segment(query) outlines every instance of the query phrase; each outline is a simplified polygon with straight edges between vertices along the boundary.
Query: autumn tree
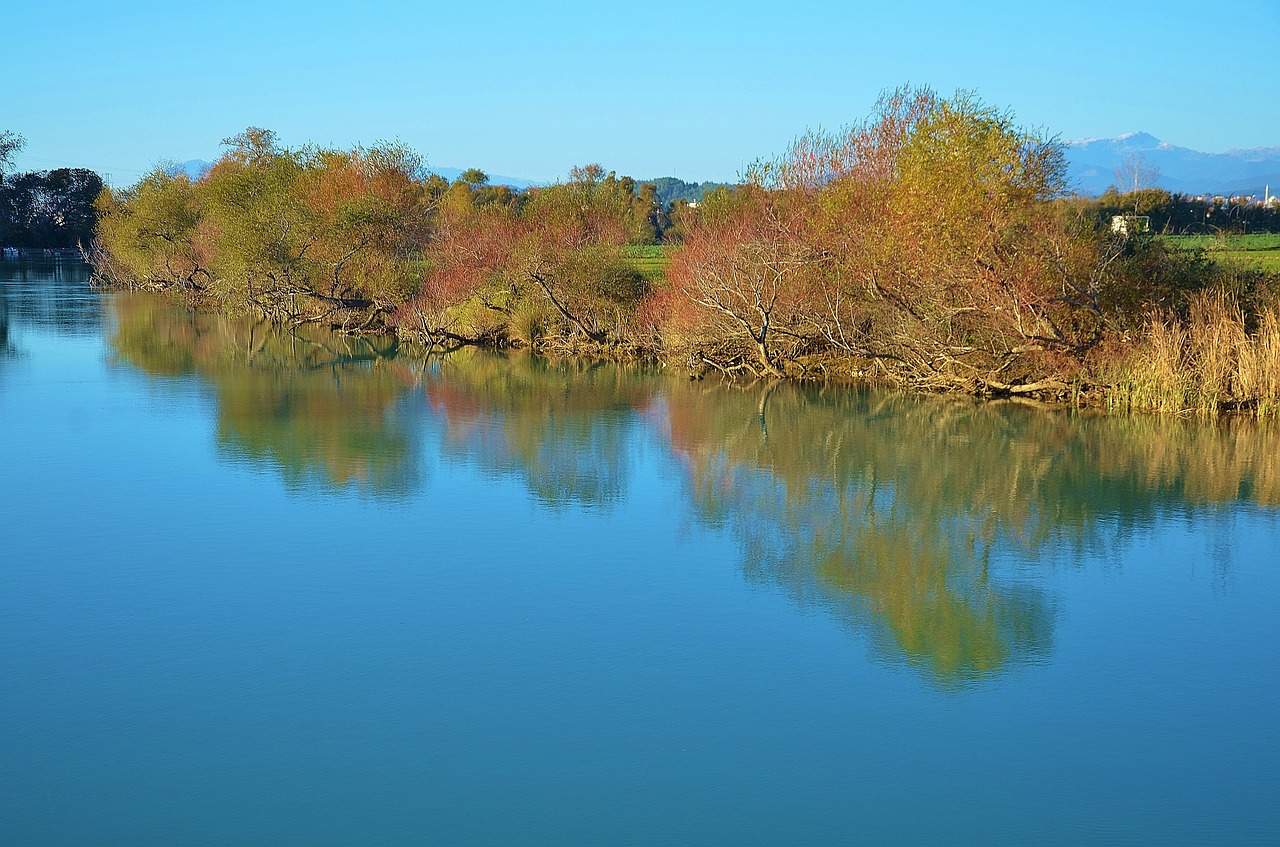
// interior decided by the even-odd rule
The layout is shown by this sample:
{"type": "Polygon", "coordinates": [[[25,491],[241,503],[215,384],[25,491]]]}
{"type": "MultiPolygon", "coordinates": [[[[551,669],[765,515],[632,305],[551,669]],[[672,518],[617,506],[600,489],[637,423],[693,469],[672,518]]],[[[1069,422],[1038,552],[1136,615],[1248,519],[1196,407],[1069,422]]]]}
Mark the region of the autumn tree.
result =
{"type": "Polygon", "coordinates": [[[102,250],[94,256],[97,273],[113,284],[130,287],[164,288],[174,286],[189,290],[203,289],[212,279],[209,268],[208,245],[200,240],[198,232],[203,216],[201,199],[196,188],[185,174],[173,175],[163,168],[157,168],[133,186],[122,191],[104,190],[96,201],[99,214],[97,233],[102,250]]]}
{"type": "Polygon", "coordinates": [[[520,219],[510,207],[500,204],[477,204],[471,184],[458,181],[441,194],[435,207],[431,235],[422,252],[425,269],[417,294],[397,310],[397,324],[403,331],[433,344],[497,343],[513,313],[511,284],[506,277],[520,234],[520,219]]]}
{"type": "Polygon", "coordinates": [[[573,168],[569,181],[534,191],[522,212],[523,234],[511,278],[517,290],[540,296],[559,318],[564,337],[578,336],[596,344],[621,340],[627,316],[647,293],[648,282],[622,259],[624,246],[642,240],[647,216],[639,206],[633,185],[595,164],[573,168]]]}
{"type": "Polygon", "coordinates": [[[722,191],[709,195],[701,214],[685,232],[683,248],[667,273],[676,288],[698,311],[675,322],[676,327],[696,340],[691,354],[700,361],[727,371],[743,369],[771,376],[783,376],[787,362],[811,340],[805,318],[827,259],[809,236],[805,200],[752,185],[734,192],[722,191]]]}
{"type": "MultiPolygon", "coordinates": [[[[871,367],[874,373],[923,388],[1020,393],[1056,386],[1063,361],[1097,338],[1097,324],[1078,312],[1097,313],[1096,289],[1079,261],[1064,261],[1054,245],[1070,240],[1047,203],[1066,185],[1062,149],[1053,139],[1016,127],[1011,116],[963,92],[946,100],[927,90],[902,89],[884,97],[869,120],[838,133],[809,133],[779,159],[758,163],[749,174],[757,197],[751,221],[702,213],[673,262],[672,274],[692,305],[728,321],[707,323],[709,346],[737,337],[757,343],[755,367],[763,373],[782,373],[768,344],[769,334],[787,339],[792,368],[829,370],[837,358],[853,371],[871,367]]],[[[704,356],[717,366],[733,366],[732,346],[721,348],[731,358],[704,356]]]]}

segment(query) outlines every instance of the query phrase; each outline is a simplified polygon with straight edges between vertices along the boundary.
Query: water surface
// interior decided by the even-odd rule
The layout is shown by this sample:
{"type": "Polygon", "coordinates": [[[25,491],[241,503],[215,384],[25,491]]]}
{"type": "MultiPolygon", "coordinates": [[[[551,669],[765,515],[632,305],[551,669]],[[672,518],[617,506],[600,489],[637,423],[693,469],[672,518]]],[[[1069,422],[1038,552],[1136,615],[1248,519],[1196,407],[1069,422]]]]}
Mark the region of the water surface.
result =
{"type": "Polygon", "coordinates": [[[94,293],[81,265],[0,263],[0,521],[0,827],[11,844],[225,845],[958,843],[1268,844],[1280,825],[1280,625],[1280,431],[1249,424],[1114,418],[865,391],[691,382],[646,369],[459,351],[430,357],[383,339],[345,339],[313,327],[280,333],[250,319],[191,313],[170,299],[94,293]]]}

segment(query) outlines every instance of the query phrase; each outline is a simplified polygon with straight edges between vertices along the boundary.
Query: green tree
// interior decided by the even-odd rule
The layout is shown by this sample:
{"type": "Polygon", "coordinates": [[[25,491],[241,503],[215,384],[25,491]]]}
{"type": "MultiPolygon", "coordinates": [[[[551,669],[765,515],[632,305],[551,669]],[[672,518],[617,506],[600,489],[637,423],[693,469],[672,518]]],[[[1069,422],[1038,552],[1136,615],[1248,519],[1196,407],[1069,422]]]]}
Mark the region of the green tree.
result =
{"type": "Polygon", "coordinates": [[[173,176],[165,168],[157,168],[133,186],[119,193],[108,188],[101,192],[96,204],[99,215],[97,234],[103,252],[97,256],[97,272],[117,285],[162,288],[175,285],[187,289],[203,289],[211,280],[206,245],[200,242],[199,231],[203,216],[200,190],[183,174],[173,176]]]}

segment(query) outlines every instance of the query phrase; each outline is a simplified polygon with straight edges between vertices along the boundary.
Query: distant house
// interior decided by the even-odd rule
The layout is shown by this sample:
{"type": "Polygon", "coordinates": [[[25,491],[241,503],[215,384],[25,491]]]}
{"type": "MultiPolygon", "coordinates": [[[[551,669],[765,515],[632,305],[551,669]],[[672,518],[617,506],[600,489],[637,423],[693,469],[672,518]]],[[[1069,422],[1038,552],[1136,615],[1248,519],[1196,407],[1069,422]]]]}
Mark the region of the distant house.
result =
{"type": "Polygon", "coordinates": [[[1113,215],[1111,222],[1111,228],[1112,232],[1126,237],[1134,233],[1150,231],[1150,216],[1126,215],[1113,215]]]}

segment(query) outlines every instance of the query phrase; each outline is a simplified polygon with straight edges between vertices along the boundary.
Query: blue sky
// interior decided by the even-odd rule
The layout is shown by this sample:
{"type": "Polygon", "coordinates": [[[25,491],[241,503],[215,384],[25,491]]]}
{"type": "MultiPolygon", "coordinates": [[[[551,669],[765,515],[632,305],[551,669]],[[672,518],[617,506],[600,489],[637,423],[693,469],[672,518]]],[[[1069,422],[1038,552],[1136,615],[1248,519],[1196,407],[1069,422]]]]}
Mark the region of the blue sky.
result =
{"type": "Polygon", "coordinates": [[[1176,145],[1209,151],[1280,145],[1280,87],[1274,66],[1280,49],[1280,0],[1109,2],[902,0],[895,2],[686,3],[470,2],[217,2],[198,7],[129,2],[58,2],[5,4],[0,127],[22,132],[29,142],[17,165],[29,169],[68,165],[94,167],[125,185],[162,160],[216,159],[219,140],[253,124],[275,129],[284,143],[355,144],[399,137],[439,166],[478,166],[491,172],[549,181],[588,161],[640,177],[674,175],[689,179],[732,179],[754,158],[778,153],[805,128],[837,127],[866,116],[881,91],[907,83],[976,90],[985,102],[1012,109],[1021,124],[1044,127],[1066,139],[1146,130],[1176,145]]]}

